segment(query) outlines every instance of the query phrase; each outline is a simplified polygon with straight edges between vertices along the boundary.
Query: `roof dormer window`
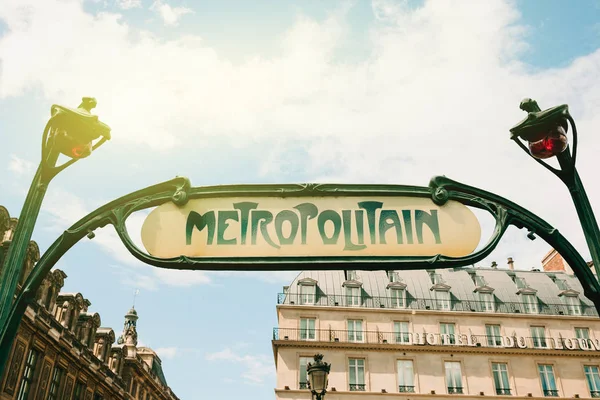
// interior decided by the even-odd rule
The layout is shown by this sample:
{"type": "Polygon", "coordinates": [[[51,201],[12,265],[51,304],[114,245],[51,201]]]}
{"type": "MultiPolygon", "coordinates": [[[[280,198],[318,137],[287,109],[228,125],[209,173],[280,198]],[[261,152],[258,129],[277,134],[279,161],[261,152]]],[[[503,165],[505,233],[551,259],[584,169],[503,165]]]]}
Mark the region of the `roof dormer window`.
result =
{"type": "Polygon", "coordinates": [[[316,300],[316,293],[317,281],[313,279],[309,278],[305,278],[298,281],[298,303],[301,304],[307,305],[311,304],[315,304],[316,300]]]}

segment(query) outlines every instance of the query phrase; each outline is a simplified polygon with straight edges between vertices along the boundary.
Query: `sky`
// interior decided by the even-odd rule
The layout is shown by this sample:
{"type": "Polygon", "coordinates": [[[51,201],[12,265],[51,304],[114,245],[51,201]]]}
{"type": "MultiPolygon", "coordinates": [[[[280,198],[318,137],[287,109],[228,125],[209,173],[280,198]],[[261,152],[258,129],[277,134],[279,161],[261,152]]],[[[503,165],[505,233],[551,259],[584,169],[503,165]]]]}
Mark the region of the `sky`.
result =
{"type": "MultiPolygon", "coordinates": [[[[598,170],[595,151],[600,151],[600,1],[586,0],[571,3],[556,0],[360,1],[225,0],[221,1],[164,0],[1,0],[0,5],[0,203],[17,217],[39,158],[41,135],[52,104],[76,107],[84,95],[96,97],[99,105],[92,111],[112,128],[112,140],[93,154],[61,173],[51,184],[33,235],[43,252],[68,226],[104,203],[138,189],[179,176],[188,176],[194,186],[236,183],[330,182],[335,183],[393,183],[426,186],[432,176],[441,175],[502,195],[527,208],[557,227],[588,260],[589,254],[568,191],[558,180],[510,142],[508,130],[526,116],[518,107],[522,98],[534,97],[542,108],[568,103],[579,132],[578,168],[594,209],[600,211],[600,187],[595,185],[598,170]]],[[[138,340],[159,352],[169,385],[180,398],[272,398],[275,383],[271,336],[276,321],[276,294],[295,277],[295,272],[167,271],[141,264],[127,253],[109,227],[104,229],[91,241],[83,241],[63,257],[57,267],[68,273],[64,291],[81,293],[93,303],[89,311],[100,312],[102,323],[119,333],[137,287],[138,340]]],[[[538,268],[549,246],[541,240],[527,241],[525,232],[511,229],[492,256],[477,265],[486,267],[496,260],[501,267],[512,256],[518,269],[538,268]]],[[[141,226],[143,214],[130,221],[132,233],[141,226]]],[[[492,229],[488,221],[482,221],[485,233],[492,229]]]]}

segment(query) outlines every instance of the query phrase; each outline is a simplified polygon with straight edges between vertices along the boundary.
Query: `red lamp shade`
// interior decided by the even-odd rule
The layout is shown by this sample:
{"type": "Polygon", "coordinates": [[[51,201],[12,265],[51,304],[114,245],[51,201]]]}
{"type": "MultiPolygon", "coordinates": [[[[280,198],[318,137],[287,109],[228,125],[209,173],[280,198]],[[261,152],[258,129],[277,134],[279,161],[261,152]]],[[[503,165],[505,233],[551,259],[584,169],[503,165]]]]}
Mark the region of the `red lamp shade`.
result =
{"type": "Polygon", "coordinates": [[[547,131],[541,132],[537,137],[528,139],[529,146],[529,150],[532,156],[539,159],[546,159],[557,155],[563,152],[567,147],[568,143],[568,139],[566,135],[566,132],[562,125],[557,125],[547,131]]]}
{"type": "Polygon", "coordinates": [[[82,143],[71,136],[64,130],[59,130],[55,135],[54,139],[55,147],[59,152],[71,158],[77,159],[84,158],[88,156],[92,153],[92,142],[82,143]]]}

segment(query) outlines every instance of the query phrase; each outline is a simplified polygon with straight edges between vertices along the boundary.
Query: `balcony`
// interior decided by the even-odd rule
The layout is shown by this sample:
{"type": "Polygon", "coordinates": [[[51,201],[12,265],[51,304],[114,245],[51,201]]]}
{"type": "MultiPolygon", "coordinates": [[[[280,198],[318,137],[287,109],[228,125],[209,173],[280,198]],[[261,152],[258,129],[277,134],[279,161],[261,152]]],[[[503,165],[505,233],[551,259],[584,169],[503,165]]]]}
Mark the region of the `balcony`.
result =
{"type": "Polygon", "coordinates": [[[511,395],[511,389],[509,388],[496,388],[496,395],[511,395]]]}
{"type": "Polygon", "coordinates": [[[412,386],[400,385],[398,389],[399,393],[415,393],[415,386],[412,386]]]}
{"type": "Polygon", "coordinates": [[[558,390],[543,390],[544,396],[549,397],[558,397],[558,390]]]}
{"type": "Polygon", "coordinates": [[[349,390],[352,391],[365,391],[366,389],[366,385],[364,384],[350,384],[349,386],[349,390]]]}
{"type": "Polygon", "coordinates": [[[448,387],[448,394],[463,394],[463,387],[448,387]]]}
{"type": "MultiPolygon", "coordinates": [[[[537,312],[532,312],[531,305],[527,305],[521,302],[497,302],[492,303],[484,301],[458,300],[453,299],[450,303],[430,298],[406,298],[405,308],[396,306],[398,298],[370,296],[325,295],[321,294],[316,296],[315,301],[309,303],[303,302],[300,293],[278,293],[277,304],[294,305],[308,305],[334,307],[355,307],[385,309],[428,310],[435,310],[465,312],[474,312],[519,314],[564,315],[572,315],[572,306],[561,303],[551,304],[541,303],[537,304],[537,312]]],[[[593,306],[581,303],[581,316],[598,317],[598,313],[593,306]]]]}
{"type": "Polygon", "coordinates": [[[590,394],[592,398],[600,398],[600,391],[590,391],[590,394]]]}
{"type": "MultiPolygon", "coordinates": [[[[316,329],[310,331],[310,341],[307,337],[306,329],[292,328],[273,328],[273,341],[299,341],[313,343],[317,346],[323,342],[352,343],[356,345],[365,344],[377,344],[383,346],[436,346],[453,347],[516,348],[531,350],[543,349],[569,351],[583,351],[576,340],[571,342],[578,347],[568,349],[563,341],[553,338],[545,338],[545,347],[539,347],[539,337],[511,336],[508,341],[505,337],[482,335],[472,335],[460,334],[450,335],[435,333],[401,332],[367,331],[328,329],[316,329]]],[[[589,346],[593,349],[600,345],[588,340],[589,346]]]]}

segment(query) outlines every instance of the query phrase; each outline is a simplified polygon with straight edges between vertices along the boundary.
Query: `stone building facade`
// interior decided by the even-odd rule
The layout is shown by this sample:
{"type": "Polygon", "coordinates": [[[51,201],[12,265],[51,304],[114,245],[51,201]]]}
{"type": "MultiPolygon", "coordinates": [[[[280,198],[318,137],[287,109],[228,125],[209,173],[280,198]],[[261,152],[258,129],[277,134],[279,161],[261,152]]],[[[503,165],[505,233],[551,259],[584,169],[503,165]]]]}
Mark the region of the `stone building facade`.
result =
{"type": "Polygon", "coordinates": [[[277,374],[276,399],[310,399],[305,366],[319,352],[331,366],[327,400],[373,400],[382,398],[419,399],[495,397],[499,399],[586,398],[600,398],[600,321],[593,304],[584,297],[578,280],[554,256],[545,260],[551,271],[536,269],[529,271],[514,270],[512,258],[506,268],[462,268],[442,270],[394,271],[304,271],[279,295],[277,308],[278,326],[274,329],[272,342],[277,374]]]}
{"type": "MultiPolygon", "coordinates": [[[[16,399],[21,400],[99,400],[120,399],[157,400],[178,400],[176,396],[167,384],[158,355],[150,348],[138,347],[136,326],[138,318],[136,310],[132,307],[125,316],[124,328],[117,341],[114,329],[101,326],[100,314],[89,311],[91,302],[80,293],[61,293],[66,275],[62,270],[54,269],[45,279],[36,296],[36,302],[28,306],[19,328],[17,337],[12,347],[8,363],[0,380],[0,400],[16,399]]],[[[12,237],[18,219],[10,218],[6,209],[0,205],[0,268],[12,237]]],[[[31,241],[23,273],[20,278],[19,285],[23,283],[40,256],[38,245],[31,241]]]]}

